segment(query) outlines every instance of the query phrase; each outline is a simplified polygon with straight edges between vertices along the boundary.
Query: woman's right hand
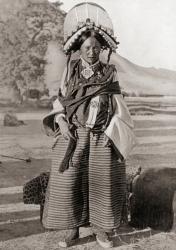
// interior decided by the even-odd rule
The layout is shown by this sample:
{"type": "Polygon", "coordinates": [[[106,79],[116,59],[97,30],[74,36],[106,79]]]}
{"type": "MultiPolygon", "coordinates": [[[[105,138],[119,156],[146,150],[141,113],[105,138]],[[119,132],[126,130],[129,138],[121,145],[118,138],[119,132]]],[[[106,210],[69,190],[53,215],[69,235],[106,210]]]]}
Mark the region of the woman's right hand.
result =
{"type": "MultiPolygon", "coordinates": [[[[59,126],[60,130],[60,132],[64,138],[65,140],[69,140],[71,138],[75,140],[77,139],[73,136],[73,135],[69,129],[68,123],[67,122],[64,117],[61,116],[61,118],[60,116],[57,122],[59,126]]],[[[55,135],[56,138],[58,136],[58,132],[56,132],[55,135]]]]}

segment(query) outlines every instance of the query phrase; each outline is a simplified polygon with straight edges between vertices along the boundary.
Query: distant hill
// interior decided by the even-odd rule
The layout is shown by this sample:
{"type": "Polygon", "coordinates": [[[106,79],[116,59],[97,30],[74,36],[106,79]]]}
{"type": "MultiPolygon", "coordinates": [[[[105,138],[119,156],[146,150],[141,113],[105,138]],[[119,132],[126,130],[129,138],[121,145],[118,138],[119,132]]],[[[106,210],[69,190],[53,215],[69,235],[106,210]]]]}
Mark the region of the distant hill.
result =
{"type": "Polygon", "coordinates": [[[150,68],[139,66],[131,62],[118,54],[113,54],[111,57],[111,62],[116,64],[119,74],[120,84],[123,89],[127,92],[129,93],[133,93],[137,95],[176,95],[176,71],[173,71],[165,69],[159,69],[153,68],[155,67],[150,68]]]}

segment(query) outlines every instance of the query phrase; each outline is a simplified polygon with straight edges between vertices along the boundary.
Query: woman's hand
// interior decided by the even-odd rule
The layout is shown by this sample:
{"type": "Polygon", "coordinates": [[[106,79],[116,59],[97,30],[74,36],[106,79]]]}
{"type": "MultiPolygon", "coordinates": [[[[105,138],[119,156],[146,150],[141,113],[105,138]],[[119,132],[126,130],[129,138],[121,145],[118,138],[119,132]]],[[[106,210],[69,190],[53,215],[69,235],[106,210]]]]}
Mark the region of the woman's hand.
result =
{"type": "MultiPolygon", "coordinates": [[[[73,136],[73,135],[69,129],[68,123],[67,122],[64,117],[61,116],[57,121],[58,124],[60,129],[60,133],[61,133],[65,140],[69,140],[71,138],[75,140],[77,139],[73,136]]],[[[53,136],[57,137],[59,133],[59,131],[56,131],[55,135],[53,136]]]]}

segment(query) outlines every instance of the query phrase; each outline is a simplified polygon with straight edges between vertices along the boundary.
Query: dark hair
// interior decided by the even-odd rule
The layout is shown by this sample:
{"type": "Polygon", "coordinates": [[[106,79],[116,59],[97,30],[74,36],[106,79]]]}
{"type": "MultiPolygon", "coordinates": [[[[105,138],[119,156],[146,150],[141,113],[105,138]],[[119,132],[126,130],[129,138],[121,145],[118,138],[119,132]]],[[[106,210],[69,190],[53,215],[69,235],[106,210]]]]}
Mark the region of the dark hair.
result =
{"type": "Polygon", "coordinates": [[[106,41],[99,33],[94,30],[87,30],[80,35],[80,36],[75,42],[72,49],[74,52],[80,49],[81,46],[84,42],[86,40],[90,37],[94,37],[100,44],[102,49],[104,49],[109,48],[109,44],[106,41]]]}

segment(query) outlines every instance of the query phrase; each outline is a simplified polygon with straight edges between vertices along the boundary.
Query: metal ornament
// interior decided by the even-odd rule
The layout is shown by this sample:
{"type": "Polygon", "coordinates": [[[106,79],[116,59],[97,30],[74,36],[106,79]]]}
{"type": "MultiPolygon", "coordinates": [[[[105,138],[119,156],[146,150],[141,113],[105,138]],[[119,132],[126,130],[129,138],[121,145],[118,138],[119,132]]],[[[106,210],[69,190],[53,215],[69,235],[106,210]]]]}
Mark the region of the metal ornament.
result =
{"type": "Polygon", "coordinates": [[[94,75],[94,72],[91,67],[89,68],[84,68],[81,72],[81,73],[85,79],[89,79],[90,77],[94,75]]]}

